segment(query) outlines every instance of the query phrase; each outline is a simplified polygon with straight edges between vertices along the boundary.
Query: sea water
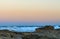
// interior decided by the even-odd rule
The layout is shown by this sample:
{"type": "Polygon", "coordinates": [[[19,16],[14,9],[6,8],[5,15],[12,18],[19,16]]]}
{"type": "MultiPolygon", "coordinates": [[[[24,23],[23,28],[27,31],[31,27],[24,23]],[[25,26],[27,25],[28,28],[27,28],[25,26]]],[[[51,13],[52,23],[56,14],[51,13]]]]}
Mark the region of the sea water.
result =
{"type": "Polygon", "coordinates": [[[7,30],[19,32],[34,32],[37,27],[24,27],[12,26],[0,26],[0,30],[7,30]]]}
{"type": "MultiPolygon", "coordinates": [[[[37,26],[33,27],[31,26],[30,28],[29,26],[27,27],[23,26],[25,27],[19,26],[0,26],[0,30],[7,30],[19,32],[34,32],[36,28],[39,28],[37,26]]],[[[56,29],[60,28],[59,26],[54,26],[55,30],[56,29]]]]}

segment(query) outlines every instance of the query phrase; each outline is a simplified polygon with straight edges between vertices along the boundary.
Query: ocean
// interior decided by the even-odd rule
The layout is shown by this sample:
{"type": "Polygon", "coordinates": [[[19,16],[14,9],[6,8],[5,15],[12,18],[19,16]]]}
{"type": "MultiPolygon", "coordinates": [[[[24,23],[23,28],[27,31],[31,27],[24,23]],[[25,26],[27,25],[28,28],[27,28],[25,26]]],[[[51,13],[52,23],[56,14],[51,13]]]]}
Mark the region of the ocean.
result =
{"type": "MultiPolygon", "coordinates": [[[[37,26],[33,27],[35,26],[23,26],[25,27],[21,26],[0,26],[0,30],[6,30],[19,32],[34,32],[36,28],[39,28],[37,26]]],[[[54,26],[55,30],[56,29],[60,28],[59,26],[54,26]]]]}
{"type": "Polygon", "coordinates": [[[6,30],[19,32],[34,32],[36,28],[39,28],[37,27],[23,27],[19,26],[21,27],[17,26],[0,26],[0,30],[6,30]]]}

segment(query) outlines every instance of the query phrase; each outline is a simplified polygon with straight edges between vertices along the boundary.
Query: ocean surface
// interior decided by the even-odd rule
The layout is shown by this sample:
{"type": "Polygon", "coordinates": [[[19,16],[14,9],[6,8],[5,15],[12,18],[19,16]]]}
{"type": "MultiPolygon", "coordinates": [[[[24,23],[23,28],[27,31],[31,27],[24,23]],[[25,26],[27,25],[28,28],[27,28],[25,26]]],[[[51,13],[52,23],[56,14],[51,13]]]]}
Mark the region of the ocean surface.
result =
{"type": "Polygon", "coordinates": [[[0,30],[7,30],[19,32],[34,32],[36,28],[39,28],[37,27],[25,27],[13,26],[0,26],[0,30]]]}
{"type": "MultiPolygon", "coordinates": [[[[34,32],[36,28],[37,28],[39,27],[34,27],[30,26],[32,27],[28,27],[16,26],[0,26],[0,30],[7,30],[19,32],[34,32]]],[[[56,26],[54,27],[55,29],[60,28],[60,27],[56,26]]]]}

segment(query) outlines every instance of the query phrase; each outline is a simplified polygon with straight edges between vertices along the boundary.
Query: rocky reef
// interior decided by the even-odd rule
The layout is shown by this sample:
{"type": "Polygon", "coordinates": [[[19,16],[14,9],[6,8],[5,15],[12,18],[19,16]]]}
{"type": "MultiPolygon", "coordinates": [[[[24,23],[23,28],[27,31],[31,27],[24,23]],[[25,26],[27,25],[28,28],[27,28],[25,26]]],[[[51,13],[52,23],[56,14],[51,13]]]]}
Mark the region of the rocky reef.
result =
{"type": "Polygon", "coordinates": [[[54,27],[52,26],[44,26],[46,27],[38,28],[37,28],[35,32],[18,32],[6,30],[0,30],[0,39],[60,39],[60,29],[54,29],[54,27]]]}

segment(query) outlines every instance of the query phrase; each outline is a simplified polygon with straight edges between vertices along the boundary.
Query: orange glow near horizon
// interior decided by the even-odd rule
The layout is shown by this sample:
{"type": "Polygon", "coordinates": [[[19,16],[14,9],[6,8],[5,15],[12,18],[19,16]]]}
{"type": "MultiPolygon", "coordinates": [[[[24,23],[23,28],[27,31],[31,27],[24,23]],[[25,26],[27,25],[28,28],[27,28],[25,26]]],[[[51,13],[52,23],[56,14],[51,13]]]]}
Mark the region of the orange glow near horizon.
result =
{"type": "Polygon", "coordinates": [[[21,22],[19,21],[28,22],[47,22],[45,21],[50,22],[50,21],[53,22],[51,21],[55,22],[59,22],[60,20],[60,1],[58,0],[49,0],[51,1],[47,0],[1,0],[3,1],[0,0],[0,21],[4,21],[8,22],[6,21],[13,22],[21,22]]]}

